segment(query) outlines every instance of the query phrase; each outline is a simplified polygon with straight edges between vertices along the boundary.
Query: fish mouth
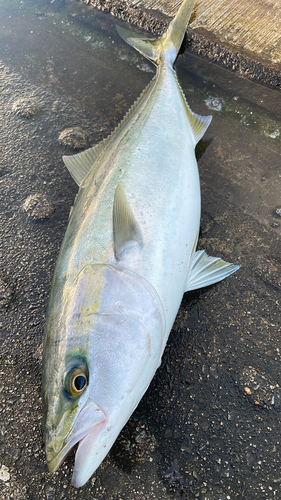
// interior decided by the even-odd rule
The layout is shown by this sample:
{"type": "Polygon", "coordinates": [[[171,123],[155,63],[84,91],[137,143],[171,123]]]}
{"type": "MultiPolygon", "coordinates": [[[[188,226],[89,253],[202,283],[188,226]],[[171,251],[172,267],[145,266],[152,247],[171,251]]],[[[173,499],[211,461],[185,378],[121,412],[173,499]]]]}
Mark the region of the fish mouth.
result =
{"type": "Polygon", "coordinates": [[[56,472],[65,459],[78,444],[76,454],[79,453],[80,446],[85,447],[85,443],[88,442],[92,443],[96,436],[100,433],[101,429],[106,424],[106,414],[93,402],[89,402],[79,413],[66,437],[64,438],[62,447],[57,451],[58,445],[58,440],[55,435],[46,444],[46,451],[48,467],[50,472],[56,472]]]}
{"type": "Polygon", "coordinates": [[[72,479],[72,485],[78,488],[84,485],[95,471],[103,460],[104,456],[108,453],[109,449],[104,442],[104,436],[109,434],[104,424],[106,422],[101,422],[90,432],[79,441],[78,447],[75,456],[75,461],[72,479]],[[100,445],[100,439],[103,443],[102,450],[100,445]],[[101,450],[103,455],[101,457],[101,450]]]}

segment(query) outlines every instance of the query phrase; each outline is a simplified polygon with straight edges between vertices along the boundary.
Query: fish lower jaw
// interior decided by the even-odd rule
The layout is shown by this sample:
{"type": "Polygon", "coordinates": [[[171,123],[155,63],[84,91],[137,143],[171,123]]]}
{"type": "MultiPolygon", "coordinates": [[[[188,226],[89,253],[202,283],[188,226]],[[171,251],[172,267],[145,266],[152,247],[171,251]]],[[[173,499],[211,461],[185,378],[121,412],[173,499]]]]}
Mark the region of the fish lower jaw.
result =
{"type": "MultiPolygon", "coordinates": [[[[109,445],[108,438],[110,435],[110,427],[103,422],[97,426],[79,441],[75,457],[75,462],[72,480],[72,485],[77,488],[83,486],[97,469],[109,451],[113,443],[109,445]]],[[[113,442],[116,438],[118,436],[115,436],[113,442]]]]}

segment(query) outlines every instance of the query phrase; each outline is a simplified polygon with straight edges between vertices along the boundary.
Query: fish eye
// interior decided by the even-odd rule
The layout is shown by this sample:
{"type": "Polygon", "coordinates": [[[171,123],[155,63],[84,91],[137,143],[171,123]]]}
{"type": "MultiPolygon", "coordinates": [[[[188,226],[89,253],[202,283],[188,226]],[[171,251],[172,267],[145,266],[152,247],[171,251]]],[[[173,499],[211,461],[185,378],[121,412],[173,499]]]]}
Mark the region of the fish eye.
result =
{"type": "Polygon", "coordinates": [[[85,390],[88,384],[88,377],[84,367],[77,367],[68,373],[67,372],[65,379],[65,388],[68,393],[72,396],[75,397],[79,397],[85,390]]]}

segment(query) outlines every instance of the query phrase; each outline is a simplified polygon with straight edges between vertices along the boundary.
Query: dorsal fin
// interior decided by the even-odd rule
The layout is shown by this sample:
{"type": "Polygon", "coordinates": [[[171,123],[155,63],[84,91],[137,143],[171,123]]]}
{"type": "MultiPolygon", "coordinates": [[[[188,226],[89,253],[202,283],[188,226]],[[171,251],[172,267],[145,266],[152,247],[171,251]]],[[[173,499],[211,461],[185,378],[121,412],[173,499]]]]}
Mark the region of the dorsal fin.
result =
{"type": "Polygon", "coordinates": [[[118,260],[122,247],[128,242],[131,241],[136,241],[141,247],[143,242],[142,237],[141,231],[137,222],[135,219],[132,209],[128,201],[122,186],[119,183],[116,188],[114,197],[113,214],[113,226],[114,248],[115,255],[118,260]]]}
{"type": "Polygon", "coordinates": [[[103,141],[95,146],[72,156],[63,156],[63,160],[65,165],[76,183],[80,186],[82,182],[92,168],[95,162],[100,155],[104,148],[103,141]]]}
{"type": "Polygon", "coordinates": [[[125,115],[117,127],[103,140],[95,146],[73,156],[63,156],[64,164],[79,187],[92,168],[95,162],[111,141],[113,141],[122,128],[125,127],[136,109],[152,90],[156,81],[154,76],[151,81],[143,91],[125,115]]]}

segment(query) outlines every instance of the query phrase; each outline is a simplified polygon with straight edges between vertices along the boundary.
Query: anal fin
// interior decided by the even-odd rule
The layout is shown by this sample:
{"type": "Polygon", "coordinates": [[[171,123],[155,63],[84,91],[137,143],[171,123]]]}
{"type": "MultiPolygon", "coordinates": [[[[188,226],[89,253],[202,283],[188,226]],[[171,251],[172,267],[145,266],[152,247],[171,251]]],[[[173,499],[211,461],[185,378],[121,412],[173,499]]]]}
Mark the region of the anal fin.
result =
{"type": "Polygon", "coordinates": [[[178,87],[183,99],[186,108],[186,112],[191,126],[192,132],[194,139],[196,145],[201,138],[202,138],[210,124],[212,117],[211,115],[207,116],[202,116],[195,113],[191,110],[188,103],[186,99],[183,91],[175,73],[175,77],[178,87]]]}
{"type": "Polygon", "coordinates": [[[185,291],[189,291],[211,285],[218,282],[227,277],[239,269],[240,266],[225,262],[225,261],[219,258],[213,257],[208,256],[204,250],[194,252],[190,273],[185,291]]]}

